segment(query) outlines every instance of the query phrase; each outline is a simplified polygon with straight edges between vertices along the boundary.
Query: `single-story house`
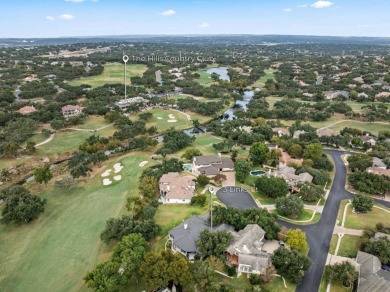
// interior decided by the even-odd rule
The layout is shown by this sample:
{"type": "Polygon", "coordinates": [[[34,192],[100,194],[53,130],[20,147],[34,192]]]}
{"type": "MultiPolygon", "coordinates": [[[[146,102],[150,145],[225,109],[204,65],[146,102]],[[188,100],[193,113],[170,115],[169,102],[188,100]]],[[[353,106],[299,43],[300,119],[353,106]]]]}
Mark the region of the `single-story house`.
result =
{"type": "Polygon", "coordinates": [[[305,131],[303,130],[296,130],[293,134],[293,138],[295,139],[299,139],[299,138],[301,134],[305,133],[305,131]]]}
{"type": "MultiPolygon", "coordinates": [[[[194,215],[169,231],[168,238],[171,244],[171,248],[173,252],[179,252],[185,256],[188,260],[193,261],[198,251],[196,244],[199,239],[200,233],[206,229],[210,229],[210,225],[207,219],[208,215],[201,217],[194,215]]],[[[222,224],[217,226],[213,226],[213,231],[226,230],[230,231],[234,231],[234,228],[231,226],[226,224],[222,224]]]]}
{"type": "Polygon", "coordinates": [[[277,127],[279,128],[272,128],[272,131],[278,135],[280,137],[284,135],[288,135],[289,137],[290,133],[288,128],[283,128],[277,127]]]}
{"type": "Polygon", "coordinates": [[[274,176],[284,178],[289,186],[291,188],[295,187],[296,184],[302,182],[312,182],[313,178],[313,176],[308,173],[301,173],[298,175],[295,174],[296,171],[294,167],[284,166],[279,168],[270,174],[274,176]]]}
{"type": "Polygon", "coordinates": [[[182,176],[176,172],[172,172],[165,174],[160,178],[159,182],[160,198],[160,202],[165,203],[190,203],[191,199],[194,195],[195,183],[192,176],[182,176]]]}
{"type": "Polygon", "coordinates": [[[234,171],[234,162],[229,158],[221,157],[219,153],[219,155],[205,156],[196,156],[193,158],[192,169],[192,173],[198,175],[203,174],[210,177],[220,174],[222,172],[230,171],[234,171]]]}
{"type": "Polygon", "coordinates": [[[348,99],[349,97],[349,93],[347,91],[341,90],[335,90],[337,91],[332,91],[324,92],[325,98],[327,100],[332,100],[339,96],[343,96],[343,97],[348,99]]]}
{"type": "Polygon", "coordinates": [[[69,117],[81,115],[83,111],[84,107],[77,106],[73,105],[69,105],[62,107],[61,111],[64,117],[69,117]]]}
{"type": "Polygon", "coordinates": [[[331,129],[327,128],[322,128],[317,130],[317,134],[319,137],[323,137],[324,136],[329,137],[337,135],[337,133],[331,129]]]}
{"type": "Polygon", "coordinates": [[[376,138],[367,134],[365,135],[360,136],[361,141],[364,143],[369,143],[373,146],[377,145],[376,144],[376,138]]]}
{"type": "Polygon", "coordinates": [[[27,115],[29,114],[37,111],[35,107],[33,106],[25,106],[21,108],[18,111],[19,113],[23,115],[27,115]]]}
{"type": "Polygon", "coordinates": [[[356,260],[360,267],[357,292],[366,292],[368,291],[373,292],[390,292],[390,271],[388,271],[381,269],[381,263],[378,257],[364,252],[359,251],[356,260]]]}
{"type": "Polygon", "coordinates": [[[121,100],[115,103],[119,108],[123,110],[129,107],[130,105],[138,103],[143,103],[141,104],[145,105],[149,104],[150,101],[149,100],[139,96],[131,98],[121,100]]]}
{"type": "Polygon", "coordinates": [[[387,167],[387,166],[383,161],[383,160],[377,157],[373,157],[373,162],[372,167],[376,167],[384,169],[388,168],[387,167]]]}

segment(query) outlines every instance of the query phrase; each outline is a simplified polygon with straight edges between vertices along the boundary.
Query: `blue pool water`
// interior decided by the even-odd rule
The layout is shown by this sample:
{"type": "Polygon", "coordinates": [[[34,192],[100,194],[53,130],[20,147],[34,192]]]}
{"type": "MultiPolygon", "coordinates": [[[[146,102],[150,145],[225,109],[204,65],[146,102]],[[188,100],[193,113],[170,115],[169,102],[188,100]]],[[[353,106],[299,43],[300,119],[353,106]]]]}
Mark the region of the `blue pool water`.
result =
{"type": "Polygon", "coordinates": [[[255,171],[251,171],[250,174],[254,176],[260,176],[264,174],[265,172],[266,171],[258,170],[253,170],[255,171]]]}
{"type": "Polygon", "coordinates": [[[183,169],[190,171],[192,171],[192,164],[183,164],[183,169]]]}

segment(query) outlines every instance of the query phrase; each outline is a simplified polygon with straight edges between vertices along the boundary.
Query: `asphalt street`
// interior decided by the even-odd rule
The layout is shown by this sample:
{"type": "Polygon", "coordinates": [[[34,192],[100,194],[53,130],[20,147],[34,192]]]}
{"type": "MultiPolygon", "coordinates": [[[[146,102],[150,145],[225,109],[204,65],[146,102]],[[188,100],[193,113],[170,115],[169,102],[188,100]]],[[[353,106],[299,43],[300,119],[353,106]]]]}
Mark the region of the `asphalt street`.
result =
{"type": "MultiPolygon", "coordinates": [[[[340,202],[345,199],[349,199],[353,198],[353,194],[345,190],[345,185],[347,177],[347,172],[346,167],[341,157],[345,152],[334,150],[324,150],[324,152],[332,156],[335,164],[335,175],[333,183],[320,220],[316,223],[311,225],[297,225],[278,220],[279,224],[291,228],[299,228],[306,233],[307,242],[310,246],[309,256],[312,261],[312,266],[305,274],[302,281],[295,291],[300,292],[313,292],[318,291],[326,262],[329,247],[334,227],[336,223],[340,202]]],[[[227,205],[239,207],[238,205],[247,207],[250,202],[245,196],[245,200],[240,193],[240,200],[244,199],[245,203],[237,202],[238,195],[234,194],[227,196],[226,190],[224,195],[220,197],[217,192],[217,197],[227,205]],[[224,199],[226,195],[227,200],[224,199]]],[[[390,207],[390,202],[374,200],[379,204],[390,207]]]]}

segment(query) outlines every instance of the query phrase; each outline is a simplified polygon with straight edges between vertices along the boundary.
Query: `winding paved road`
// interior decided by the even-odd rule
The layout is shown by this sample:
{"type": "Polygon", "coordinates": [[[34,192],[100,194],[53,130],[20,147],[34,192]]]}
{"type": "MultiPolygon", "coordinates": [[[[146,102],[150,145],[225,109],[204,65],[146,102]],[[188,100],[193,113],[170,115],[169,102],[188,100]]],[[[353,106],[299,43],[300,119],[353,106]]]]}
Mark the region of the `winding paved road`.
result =
{"type": "MultiPolygon", "coordinates": [[[[332,156],[336,167],[335,177],[328,198],[324,207],[320,221],[315,224],[303,226],[287,223],[279,220],[279,223],[289,228],[299,228],[306,232],[308,244],[310,245],[309,257],[311,258],[313,263],[311,269],[305,273],[302,281],[295,291],[299,292],[318,291],[326,261],[333,230],[335,225],[340,204],[341,201],[345,199],[351,199],[353,194],[345,190],[345,186],[347,175],[346,167],[340,156],[345,153],[337,150],[324,150],[324,152],[332,156]]],[[[387,207],[390,207],[390,202],[375,200],[378,203],[387,207]]]]}
{"type": "MultiPolygon", "coordinates": [[[[323,210],[321,218],[317,223],[309,225],[297,225],[278,220],[280,225],[295,229],[298,228],[306,232],[307,241],[310,246],[309,256],[313,262],[310,270],[306,272],[301,283],[296,290],[298,292],[313,292],[318,291],[326,262],[331,239],[336,222],[341,200],[353,198],[353,194],[345,190],[345,185],[347,177],[347,170],[341,156],[347,152],[335,150],[324,150],[324,152],[332,156],[336,168],[334,180],[330,192],[323,210]]],[[[227,196],[223,194],[223,199],[218,196],[226,205],[228,205],[242,208],[241,203],[236,201],[237,195],[233,190],[232,196],[227,196]]],[[[390,207],[390,202],[375,199],[375,203],[390,207]]],[[[254,204],[245,198],[246,204],[254,204]]]]}

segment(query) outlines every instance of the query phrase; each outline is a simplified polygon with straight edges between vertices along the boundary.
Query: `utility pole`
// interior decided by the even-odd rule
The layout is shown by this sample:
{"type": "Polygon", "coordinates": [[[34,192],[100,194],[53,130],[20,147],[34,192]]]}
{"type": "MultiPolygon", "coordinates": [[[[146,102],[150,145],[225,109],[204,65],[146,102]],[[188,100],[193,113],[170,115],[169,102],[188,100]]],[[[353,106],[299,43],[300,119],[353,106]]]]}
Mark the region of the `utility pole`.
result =
{"type": "Polygon", "coordinates": [[[125,62],[124,71],[125,69],[124,73],[124,77],[125,93],[125,101],[127,98],[127,92],[126,81],[127,77],[127,73],[126,69],[127,70],[126,66],[129,59],[130,58],[126,55],[124,55],[123,58],[124,64],[125,62]]]}

